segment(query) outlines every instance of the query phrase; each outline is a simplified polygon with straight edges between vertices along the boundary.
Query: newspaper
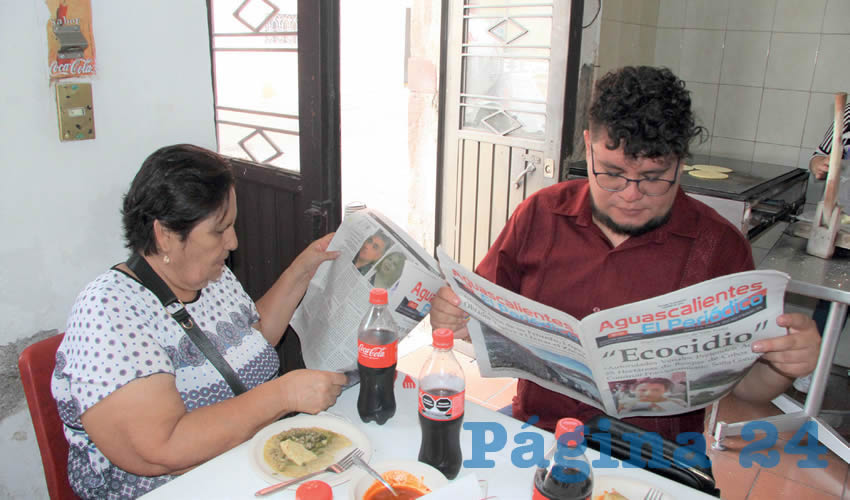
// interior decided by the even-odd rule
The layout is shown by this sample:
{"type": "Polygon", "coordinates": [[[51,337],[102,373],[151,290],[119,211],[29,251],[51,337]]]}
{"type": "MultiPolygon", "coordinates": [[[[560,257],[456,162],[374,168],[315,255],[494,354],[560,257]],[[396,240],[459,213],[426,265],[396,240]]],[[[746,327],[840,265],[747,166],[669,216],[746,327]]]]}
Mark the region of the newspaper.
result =
{"type": "Polygon", "coordinates": [[[785,289],[790,277],[783,272],[767,270],[742,272],[713,279],[664,295],[591,314],[580,321],[566,313],[533,301],[495,285],[454,262],[442,249],[438,248],[438,259],[449,284],[461,300],[461,307],[472,317],[468,325],[480,372],[483,377],[514,377],[528,379],[542,386],[593,406],[615,417],[674,415],[705,407],[728,393],[760,357],[751,351],[751,344],[756,340],[784,335],[786,331],[776,325],[775,318],[783,312],[785,289]]]}
{"type": "Polygon", "coordinates": [[[380,213],[371,209],[362,209],[346,216],[329,244],[328,250],[340,251],[340,256],[334,260],[322,263],[312,279],[302,301],[297,308],[290,323],[299,336],[306,367],[313,369],[348,372],[350,377],[356,375],[357,359],[357,329],[369,306],[369,292],[374,287],[386,288],[388,292],[388,303],[399,329],[400,341],[430,312],[430,300],[445,283],[438,268],[438,262],[401,229],[380,213]],[[359,258],[361,253],[373,258],[367,259],[359,258]]]}

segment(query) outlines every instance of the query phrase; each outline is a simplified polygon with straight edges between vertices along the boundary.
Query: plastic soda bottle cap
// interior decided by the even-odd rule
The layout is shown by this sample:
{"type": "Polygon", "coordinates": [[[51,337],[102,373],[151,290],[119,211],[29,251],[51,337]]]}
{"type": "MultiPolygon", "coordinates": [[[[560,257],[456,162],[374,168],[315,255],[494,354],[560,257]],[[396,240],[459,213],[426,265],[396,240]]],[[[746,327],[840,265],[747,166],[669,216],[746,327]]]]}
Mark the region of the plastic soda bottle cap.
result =
{"type": "Polygon", "coordinates": [[[304,483],[299,486],[296,491],[296,500],[333,500],[333,494],[332,489],[326,482],[319,480],[312,480],[304,483]]]}
{"type": "Polygon", "coordinates": [[[362,202],[354,201],[345,205],[344,215],[347,215],[366,208],[366,204],[362,202]]]}
{"type": "Polygon", "coordinates": [[[433,347],[438,348],[451,348],[453,345],[454,335],[452,330],[445,328],[441,328],[433,331],[432,335],[433,343],[433,347]]]}
{"type": "Polygon", "coordinates": [[[388,295],[386,289],[382,288],[373,288],[370,293],[370,303],[380,305],[388,303],[388,295]]]}
{"type": "MultiPolygon", "coordinates": [[[[583,422],[574,418],[563,418],[558,420],[555,431],[556,440],[559,440],[562,435],[567,434],[571,437],[576,436],[582,438],[584,437],[583,428],[583,422]],[[581,426],[583,430],[576,430],[581,426]]],[[[572,439],[564,443],[569,446],[577,446],[579,443],[572,439]]]]}

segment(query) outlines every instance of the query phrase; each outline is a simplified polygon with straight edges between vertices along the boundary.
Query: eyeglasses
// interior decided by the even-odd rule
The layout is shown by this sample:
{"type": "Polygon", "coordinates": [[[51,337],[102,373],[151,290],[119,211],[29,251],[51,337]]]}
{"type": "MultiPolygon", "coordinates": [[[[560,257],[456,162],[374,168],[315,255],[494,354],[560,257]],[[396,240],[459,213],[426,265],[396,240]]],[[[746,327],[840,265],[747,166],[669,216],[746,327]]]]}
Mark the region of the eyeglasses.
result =
{"type": "Polygon", "coordinates": [[[619,192],[625,190],[630,182],[634,182],[636,184],[638,191],[647,196],[660,196],[666,194],[675,183],[677,178],[679,165],[682,162],[677,162],[674,172],[674,176],[673,180],[654,178],[631,179],[619,174],[614,174],[603,172],[596,172],[595,167],[594,153],[592,143],[590,147],[591,155],[592,171],[596,179],[597,184],[604,190],[611,192],[619,192]]]}

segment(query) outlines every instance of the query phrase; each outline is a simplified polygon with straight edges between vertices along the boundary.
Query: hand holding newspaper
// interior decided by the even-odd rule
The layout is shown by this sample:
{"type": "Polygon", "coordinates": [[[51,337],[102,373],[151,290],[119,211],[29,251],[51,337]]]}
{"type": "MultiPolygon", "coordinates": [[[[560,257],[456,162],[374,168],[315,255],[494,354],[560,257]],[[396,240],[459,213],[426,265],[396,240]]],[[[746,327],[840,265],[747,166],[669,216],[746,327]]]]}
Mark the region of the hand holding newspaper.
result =
{"type": "Polygon", "coordinates": [[[468,325],[480,372],[484,377],[516,377],[530,380],[542,386],[593,406],[615,417],[674,415],[704,407],[728,393],[760,357],[750,350],[756,340],[784,335],[786,331],[775,324],[776,317],[782,313],[785,290],[790,277],[778,271],[750,271],[720,277],[660,296],[591,314],[580,321],[570,315],[508,291],[463,268],[438,247],[439,262],[450,286],[461,299],[460,307],[473,318],[468,325]]]}
{"type": "Polygon", "coordinates": [[[340,251],[339,257],[320,266],[310,283],[303,299],[293,315],[291,325],[299,335],[305,363],[308,368],[332,371],[351,371],[357,368],[357,329],[369,306],[369,291],[374,287],[387,288],[388,300],[394,319],[399,326],[399,340],[403,339],[430,311],[430,298],[445,284],[434,258],[391,221],[375,210],[365,209],[347,215],[331,241],[327,249],[340,251]]]}
{"type": "Polygon", "coordinates": [[[783,309],[785,289],[790,277],[778,271],[750,271],[720,277],[657,297],[594,313],[582,320],[499,287],[459,265],[438,247],[439,264],[403,231],[377,211],[366,209],[347,215],[328,247],[341,252],[339,258],[321,264],[291,322],[300,339],[307,368],[357,373],[357,329],[368,308],[368,293],[374,285],[388,289],[389,301],[402,340],[430,311],[430,300],[446,282],[461,299],[461,308],[473,317],[468,326],[482,377],[516,377],[525,379],[598,408],[615,417],[673,415],[704,407],[728,393],[760,357],[750,349],[753,342],[787,333],[774,322],[783,309]]]}

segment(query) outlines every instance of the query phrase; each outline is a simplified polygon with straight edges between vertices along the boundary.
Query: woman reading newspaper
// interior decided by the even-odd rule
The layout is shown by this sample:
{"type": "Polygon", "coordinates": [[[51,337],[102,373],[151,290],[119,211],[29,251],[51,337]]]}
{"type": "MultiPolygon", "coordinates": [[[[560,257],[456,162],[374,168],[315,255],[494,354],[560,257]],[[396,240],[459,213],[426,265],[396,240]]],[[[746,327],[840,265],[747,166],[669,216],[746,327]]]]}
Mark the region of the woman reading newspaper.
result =
{"type": "MultiPolygon", "coordinates": [[[[589,112],[589,130],[584,130],[588,179],[566,181],[539,191],[521,203],[475,272],[488,280],[533,300],[558,309],[580,319],[592,313],[660,295],[716,277],[754,269],[750,246],[745,237],[711,208],[685,195],[679,186],[682,165],[689,152],[689,143],[705,130],[695,123],[689,95],[682,82],[667,69],[627,66],[598,80],[589,112]]],[[[782,314],[775,320],[789,335],[753,342],[752,350],[764,354],[734,389],[735,397],[755,403],[767,402],[783,392],[796,377],[810,373],[816,364],[820,340],[814,321],[801,314],[782,314]]],[[[513,417],[526,421],[536,414],[539,426],[552,431],[558,419],[567,416],[586,420],[602,411],[525,380],[519,380],[513,404],[513,417]]],[[[672,416],[631,418],[624,420],[672,440],[681,432],[703,432],[704,409],[672,416]]],[[[459,338],[468,335],[465,313],[457,307],[460,299],[446,286],[432,299],[431,322],[433,328],[452,328],[459,338]]]]}

